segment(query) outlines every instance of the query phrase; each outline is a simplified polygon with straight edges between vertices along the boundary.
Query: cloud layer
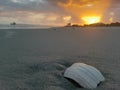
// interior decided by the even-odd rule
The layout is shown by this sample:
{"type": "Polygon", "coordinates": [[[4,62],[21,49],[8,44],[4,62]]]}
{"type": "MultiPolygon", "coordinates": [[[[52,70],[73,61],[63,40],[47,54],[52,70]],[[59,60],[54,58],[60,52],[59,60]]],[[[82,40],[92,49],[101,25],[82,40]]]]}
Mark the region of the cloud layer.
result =
{"type": "Polygon", "coordinates": [[[112,12],[115,13],[114,15],[117,19],[120,18],[118,15],[119,14],[120,6],[119,8],[120,2],[120,0],[0,0],[0,18],[2,21],[0,22],[9,22],[12,20],[23,23],[34,23],[39,24],[43,23],[50,24],[48,23],[54,24],[59,23],[57,24],[63,23],[63,24],[68,22],[83,23],[82,19],[80,18],[86,15],[98,15],[102,17],[103,17],[104,20],[103,21],[107,20],[112,16],[108,15],[110,16],[107,15],[112,12]]]}

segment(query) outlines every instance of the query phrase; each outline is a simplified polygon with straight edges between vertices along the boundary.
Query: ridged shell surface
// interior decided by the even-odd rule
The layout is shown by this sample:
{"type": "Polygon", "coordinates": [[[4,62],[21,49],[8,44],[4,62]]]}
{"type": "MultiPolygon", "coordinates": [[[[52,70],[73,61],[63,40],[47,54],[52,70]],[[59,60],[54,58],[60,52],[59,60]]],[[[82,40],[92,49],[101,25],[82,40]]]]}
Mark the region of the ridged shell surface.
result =
{"type": "Polygon", "coordinates": [[[99,83],[105,80],[104,76],[103,76],[99,70],[94,67],[91,66],[83,63],[76,63],[74,64],[65,70],[64,75],[64,77],[69,78],[73,80],[83,87],[88,89],[92,89],[96,88],[99,83]]]}

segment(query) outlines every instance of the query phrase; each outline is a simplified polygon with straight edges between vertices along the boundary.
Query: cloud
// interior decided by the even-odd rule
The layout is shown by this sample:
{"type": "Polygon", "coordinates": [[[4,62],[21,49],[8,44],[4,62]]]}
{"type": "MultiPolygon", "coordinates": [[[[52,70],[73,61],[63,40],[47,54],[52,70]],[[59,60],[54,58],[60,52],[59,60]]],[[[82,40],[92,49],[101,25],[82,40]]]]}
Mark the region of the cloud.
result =
{"type": "Polygon", "coordinates": [[[98,16],[102,17],[107,8],[110,6],[110,0],[69,0],[63,1],[65,0],[58,0],[60,1],[56,0],[45,0],[47,1],[51,4],[56,6],[60,8],[62,8],[74,19],[71,21],[76,22],[82,22],[81,18],[84,16],[98,16]]]}
{"type": "MultiPolygon", "coordinates": [[[[114,11],[115,13],[118,12],[114,10],[119,10],[120,0],[0,0],[0,15],[1,19],[3,17],[9,18],[7,17],[14,18],[15,18],[19,20],[23,20],[24,23],[26,19],[26,22],[34,22],[34,24],[37,18],[39,20],[37,20],[38,22],[36,23],[42,22],[46,22],[65,23],[67,21],[69,21],[79,23],[84,22],[81,20],[82,16],[89,15],[97,15],[102,17],[108,14],[105,12],[109,12],[114,11]],[[28,20],[31,18],[32,18],[32,20],[28,20]],[[67,19],[71,18],[70,19],[70,20],[67,19]]],[[[114,14],[118,16],[119,18],[118,14],[114,14]]]]}

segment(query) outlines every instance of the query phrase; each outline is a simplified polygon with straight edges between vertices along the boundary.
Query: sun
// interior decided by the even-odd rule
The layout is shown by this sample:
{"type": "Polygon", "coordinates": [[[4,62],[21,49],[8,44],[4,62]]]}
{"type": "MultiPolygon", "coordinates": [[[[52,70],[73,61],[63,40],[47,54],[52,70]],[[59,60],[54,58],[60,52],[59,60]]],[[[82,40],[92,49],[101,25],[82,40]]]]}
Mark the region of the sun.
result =
{"type": "Polygon", "coordinates": [[[85,23],[86,24],[91,24],[100,22],[101,17],[97,16],[84,16],[86,17],[82,17],[82,19],[85,23]]]}

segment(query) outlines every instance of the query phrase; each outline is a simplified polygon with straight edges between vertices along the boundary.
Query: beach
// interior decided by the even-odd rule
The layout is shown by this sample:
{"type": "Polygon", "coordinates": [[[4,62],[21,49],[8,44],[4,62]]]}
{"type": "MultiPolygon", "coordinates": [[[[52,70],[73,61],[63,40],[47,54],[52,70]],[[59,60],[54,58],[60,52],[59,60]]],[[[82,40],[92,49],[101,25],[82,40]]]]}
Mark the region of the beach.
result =
{"type": "Polygon", "coordinates": [[[77,62],[82,63],[84,63],[95,67],[99,70],[100,70],[106,80],[100,84],[100,86],[93,90],[119,90],[120,86],[120,77],[119,79],[120,73],[120,40],[119,42],[120,34],[120,27],[57,27],[53,28],[33,29],[15,29],[0,29],[0,90],[87,90],[83,88],[75,85],[63,76],[64,72],[68,67],[77,62]]]}

